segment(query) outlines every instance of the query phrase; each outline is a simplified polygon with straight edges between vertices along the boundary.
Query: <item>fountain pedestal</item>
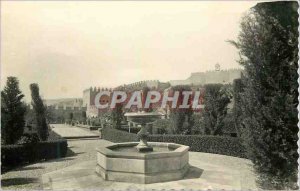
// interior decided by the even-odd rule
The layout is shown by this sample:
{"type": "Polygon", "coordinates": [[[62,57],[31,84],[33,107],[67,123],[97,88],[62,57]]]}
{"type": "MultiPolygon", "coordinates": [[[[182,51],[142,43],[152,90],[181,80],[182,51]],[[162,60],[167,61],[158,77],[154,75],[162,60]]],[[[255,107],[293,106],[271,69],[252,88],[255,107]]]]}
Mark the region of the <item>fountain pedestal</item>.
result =
{"type": "Polygon", "coordinates": [[[147,142],[149,135],[149,134],[146,129],[146,125],[152,123],[162,116],[163,115],[158,113],[144,112],[138,112],[136,113],[126,113],[125,116],[126,116],[128,121],[131,122],[136,123],[141,125],[141,129],[137,134],[137,135],[140,140],[139,144],[136,147],[139,152],[149,152],[153,151],[153,148],[149,146],[147,142]]]}
{"type": "Polygon", "coordinates": [[[149,134],[146,129],[146,124],[141,124],[141,130],[137,133],[138,137],[140,140],[139,144],[136,147],[139,152],[149,152],[153,151],[153,148],[152,147],[148,145],[148,142],[147,144],[149,134]]]}

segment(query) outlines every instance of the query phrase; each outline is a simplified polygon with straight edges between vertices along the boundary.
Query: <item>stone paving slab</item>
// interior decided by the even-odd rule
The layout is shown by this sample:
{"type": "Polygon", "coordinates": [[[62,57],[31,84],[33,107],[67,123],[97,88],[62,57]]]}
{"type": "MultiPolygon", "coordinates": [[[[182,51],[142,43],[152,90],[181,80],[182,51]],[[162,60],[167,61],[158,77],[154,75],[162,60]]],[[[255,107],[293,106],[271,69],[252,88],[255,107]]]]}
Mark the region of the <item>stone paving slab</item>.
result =
{"type": "Polygon", "coordinates": [[[43,189],[65,190],[88,189],[103,189],[107,190],[114,189],[116,190],[135,189],[199,189],[203,190],[210,189],[242,190],[249,189],[257,189],[255,182],[255,176],[252,170],[252,164],[249,160],[233,157],[206,153],[190,152],[190,162],[191,168],[183,180],[173,181],[161,183],[145,184],[138,184],[106,181],[96,174],[95,171],[96,161],[92,160],[79,163],[54,172],[47,173],[42,176],[43,189]]]}
{"type": "Polygon", "coordinates": [[[64,124],[52,124],[49,126],[53,127],[52,130],[63,137],[68,139],[72,139],[77,138],[77,139],[84,138],[99,138],[100,133],[97,131],[91,131],[87,129],[74,126],[72,126],[64,124]]]}

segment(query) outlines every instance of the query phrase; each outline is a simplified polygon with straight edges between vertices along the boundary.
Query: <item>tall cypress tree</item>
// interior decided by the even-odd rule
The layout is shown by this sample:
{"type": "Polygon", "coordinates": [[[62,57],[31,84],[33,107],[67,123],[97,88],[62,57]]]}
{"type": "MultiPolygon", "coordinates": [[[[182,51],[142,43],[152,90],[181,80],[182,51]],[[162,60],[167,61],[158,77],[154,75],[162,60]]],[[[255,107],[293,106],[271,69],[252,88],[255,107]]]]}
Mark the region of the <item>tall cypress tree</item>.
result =
{"type": "Polygon", "coordinates": [[[260,3],[251,10],[249,14],[243,20],[241,24],[241,31],[237,42],[232,42],[239,49],[241,56],[240,64],[244,66],[245,70],[245,78],[243,79],[244,91],[241,97],[243,117],[243,125],[242,134],[247,150],[262,181],[262,187],[270,189],[277,189],[296,188],[297,172],[297,163],[298,155],[297,151],[298,115],[297,107],[298,103],[298,85],[297,80],[298,76],[297,72],[298,64],[298,24],[297,20],[298,16],[297,12],[298,6],[297,2],[269,2],[267,3],[260,3]]]}
{"type": "Polygon", "coordinates": [[[30,85],[32,100],[32,105],[35,112],[37,125],[37,130],[39,138],[44,141],[47,140],[48,136],[48,127],[46,119],[46,109],[41,98],[39,94],[39,88],[38,84],[34,83],[30,85]]]}
{"type": "Polygon", "coordinates": [[[19,87],[19,82],[17,78],[15,77],[8,77],[7,80],[6,85],[1,93],[1,134],[2,142],[5,144],[15,144],[22,135],[24,130],[25,121],[24,116],[25,118],[26,107],[22,100],[24,96],[20,90],[19,87]]]}

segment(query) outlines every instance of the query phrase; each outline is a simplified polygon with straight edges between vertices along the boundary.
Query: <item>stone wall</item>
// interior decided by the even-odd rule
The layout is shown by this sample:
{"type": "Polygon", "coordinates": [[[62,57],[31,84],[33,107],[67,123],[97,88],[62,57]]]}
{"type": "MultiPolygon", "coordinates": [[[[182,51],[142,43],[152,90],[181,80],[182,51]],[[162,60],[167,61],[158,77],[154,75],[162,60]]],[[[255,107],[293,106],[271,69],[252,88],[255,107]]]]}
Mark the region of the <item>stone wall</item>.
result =
{"type": "MultiPolygon", "coordinates": [[[[112,88],[108,88],[92,87],[83,91],[83,104],[86,108],[86,114],[88,118],[94,117],[98,117],[100,112],[98,108],[96,108],[95,103],[95,98],[97,94],[101,91],[108,91],[112,92],[113,90],[112,88]]],[[[102,96],[100,102],[105,101],[105,103],[108,99],[107,96],[102,96]]]]}

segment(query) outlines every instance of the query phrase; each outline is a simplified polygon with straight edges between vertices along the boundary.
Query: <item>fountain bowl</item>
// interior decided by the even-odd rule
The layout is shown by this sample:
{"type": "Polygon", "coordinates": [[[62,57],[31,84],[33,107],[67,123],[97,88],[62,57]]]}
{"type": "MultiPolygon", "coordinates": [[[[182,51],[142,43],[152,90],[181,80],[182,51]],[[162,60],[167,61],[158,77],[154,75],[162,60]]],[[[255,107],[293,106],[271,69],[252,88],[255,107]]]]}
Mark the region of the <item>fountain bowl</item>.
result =
{"type": "Polygon", "coordinates": [[[163,116],[163,114],[151,112],[133,112],[129,113],[125,113],[124,117],[125,116],[126,116],[128,121],[129,121],[140,124],[145,124],[152,123],[158,119],[163,116]]]}
{"type": "Polygon", "coordinates": [[[124,182],[128,182],[144,184],[169,181],[182,179],[189,169],[189,159],[188,146],[173,143],[151,142],[147,143],[153,148],[153,152],[139,152],[134,148],[140,143],[136,142],[126,142],[124,143],[114,143],[104,147],[97,148],[97,161],[96,172],[105,180],[124,182]]]}
{"type": "Polygon", "coordinates": [[[148,133],[149,134],[145,128],[145,125],[148,124],[155,122],[158,119],[163,116],[163,114],[154,112],[147,112],[144,111],[140,112],[133,112],[125,113],[124,117],[125,116],[126,116],[128,121],[140,124],[141,125],[141,129],[137,134],[140,139],[140,143],[136,146],[136,149],[140,152],[149,152],[153,151],[153,149],[152,147],[148,145],[147,141],[148,137],[148,133]]]}

